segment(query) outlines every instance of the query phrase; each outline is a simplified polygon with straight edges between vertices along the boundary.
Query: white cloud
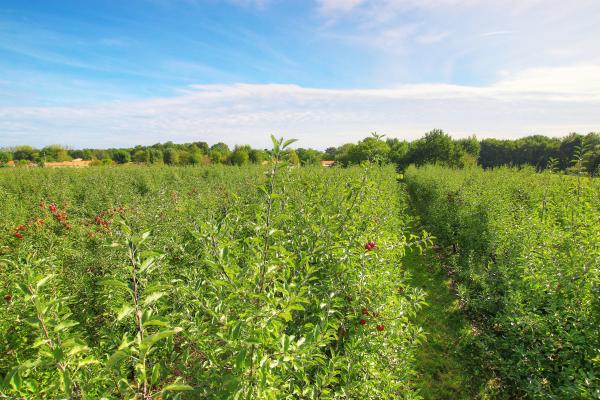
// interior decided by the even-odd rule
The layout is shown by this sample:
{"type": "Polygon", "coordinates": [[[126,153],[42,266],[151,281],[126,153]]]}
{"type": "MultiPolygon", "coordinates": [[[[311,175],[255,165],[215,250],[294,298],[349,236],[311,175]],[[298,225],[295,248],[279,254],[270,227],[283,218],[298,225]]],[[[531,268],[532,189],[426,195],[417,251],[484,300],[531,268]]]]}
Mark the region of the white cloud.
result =
{"type": "Polygon", "coordinates": [[[544,3],[544,0],[316,0],[320,10],[325,13],[347,12],[361,8],[365,8],[378,9],[384,11],[394,11],[413,9],[429,9],[443,7],[458,7],[465,8],[477,6],[490,6],[515,7],[520,10],[526,9],[533,6],[544,3]]]}
{"type": "Polygon", "coordinates": [[[235,5],[246,7],[255,7],[261,9],[263,9],[268,6],[271,0],[228,0],[226,1],[235,5]]]}
{"type": "Polygon", "coordinates": [[[377,56],[373,64],[373,71],[383,85],[393,82],[419,82],[436,80],[446,82],[490,82],[499,77],[502,69],[513,73],[538,66],[555,67],[582,60],[596,64],[600,62],[598,43],[600,39],[600,2],[596,0],[578,0],[565,7],[563,1],[557,0],[367,0],[349,3],[345,9],[335,0],[319,0],[321,18],[325,20],[323,35],[342,46],[355,47],[357,51],[370,51],[377,56]],[[440,46],[427,46],[438,42],[440,46]]]}
{"type": "Polygon", "coordinates": [[[247,143],[257,146],[268,146],[268,134],[273,133],[300,139],[299,145],[321,148],[359,139],[374,131],[404,138],[415,138],[432,128],[443,128],[457,137],[474,133],[480,136],[515,137],[532,134],[564,135],[571,131],[585,132],[600,129],[600,65],[581,65],[562,68],[544,68],[529,70],[484,87],[437,84],[404,85],[385,89],[357,89],[349,90],[306,88],[295,85],[265,84],[197,85],[189,88],[177,96],[133,101],[124,101],[77,107],[0,107],[0,147],[27,143],[39,146],[58,142],[75,146],[125,146],[171,140],[177,142],[204,140],[212,143],[223,140],[230,144],[247,143]]]}
{"type": "Polygon", "coordinates": [[[450,32],[447,31],[445,32],[429,33],[418,36],[415,39],[416,42],[422,44],[431,44],[436,43],[441,41],[450,35],[450,32]]]}
{"type": "Polygon", "coordinates": [[[507,30],[502,30],[500,31],[495,31],[485,32],[481,34],[482,37],[493,36],[497,36],[506,35],[514,33],[513,31],[507,30]]]}
{"type": "Polygon", "coordinates": [[[317,2],[319,9],[322,13],[327,14],[342,12],[343,13],[348,12],[359,6],[360,4],[365,3],[365,0],[317,0],[317,2]]]}

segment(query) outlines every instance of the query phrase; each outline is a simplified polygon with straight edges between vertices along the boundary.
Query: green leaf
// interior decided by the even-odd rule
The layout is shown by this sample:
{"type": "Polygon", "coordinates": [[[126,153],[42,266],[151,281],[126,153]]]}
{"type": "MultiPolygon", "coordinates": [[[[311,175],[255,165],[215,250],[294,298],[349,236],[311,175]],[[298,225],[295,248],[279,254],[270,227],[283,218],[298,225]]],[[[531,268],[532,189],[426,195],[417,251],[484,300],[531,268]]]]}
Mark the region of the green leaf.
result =
{"type": "Polygon", "coordinates": [[[70,373],[68,369],[67,369],[63,371],[59,371],[62,379],[64,389],[63,389],[70,399],[71,396],[72,388],[72,381],[70,375],[70,373]]]}
{"type": "Polygon", "coordinates": [[[279,313],[279,317],[281,317],[284,321],[288,322],[291,321],[292,317],[291,313],[286,309],[279,313]]]}
{"type": "Polygon", "coordinates": [[[282,146],[282,149],[284,149],[290,145],[298,141],[297,139],[289,139],[285,141],[282,146]]]}
{"type": "Polygon", "coordinates": [[[19,283],[16,283],[17,288],[24,294],[28,295],[32,294],[31,293],[28,286],[26,284],[18,282],[19,283]]]}
{"type": "Polygon", "coordinates": [[[106,364],[107,369],[108,368],[116,368],[121,361],[128,356],[128,352],[124,350],[117,350],[116,352],[111,355],[106,364]]]}
{"type": "Polygon", "coordinates": [[[235,364],[236,368],[240,370],[245,368],[247,351],[246,349],[241,349],[237,355],[235,360],[235,364]]]}
{"type": "Polygon", "coordinates": [[[15,369],[12,374],[8,383],[12,386],[13,390],[18,391],[20,390],[22,384],[22,380],[20,375],[18,369],[15,369]]]}
{"type": "Polygon", "coordinates": [[[99,364],[99,361],[92,357],[89,357],[79,362],[77,365],[78,368],[88,365],[97,364],[99,364]]]}
{"type": "Polygon", "coordinates": [[[124,305],[118,313],[117,316],[117,321],[120,321],[130,315],[134,310],[134,308],[128,305],[124,305]]]}
{"type": "Polygon", "coordinates": [[[149,326],[154,326],[167,327],[168,325],[168,323],[164,321],[157,319],[153,319],[151,320],[145,321],[143,324],[144,327],[149,326]]]}
{"type": "Polygon", "coordinates": [[[61,331],[80,324],[79,323],[79,322],[71,320],[66,320],[68,321],[63,321],[54,327],[54,331],[56,332],[60,332],[61,331]]]}
{"type": "Polygon", "coordinates": [[[144,290],[144,294],[149,294],[158,291],[165,291],[173,288],[173,285],[167,284],[154,284],[147,286],[144,290]]]}
{"type": "Polygon", "coordinates": [[[82,352],[86,352],[89,351],[89,347],[88,347],[84,345],[77,345],[73,347],[68,353],[69,356],[72,356],[82,352]]]}
{"type": "Polygon", "coordinates": [[[32,346],[32,348],[36,348],[41,346],[49,342],[48,341],[47,339],[37,339],[32,346]]]}
{"type": "Polygon", "coordinates": [[[174,335],[183,329],[178,327],[171,330],[164,330],[152,335],[148,336],[141,342],[140,346],[140,350],[145,351],[149,350],[153,344],[161,340],[174,335]]]}
{"type": "Polygon", "coordinates": [[[239,339],[242,326],[242,322],[240,321],[232,328],[231,335],[231,340],[235,340],[239,339]]]}
{"type": "Polygon", "coordinates": [[[124,289],[128,291],[129,292],[131,292],[131,290],[127,284],[121,281],[115,279],[109,278],[105,278],[100,281],[100,285],[107,286],[120,289],[124,289]]]}
{"type": "Polygon", "coordinates": [[[144,306],[146,306],[150,305],[158,300],[166,294],[165,292],[154,292],[145,298],[143,302],[144,306]]]}
{"type": "Polygon", "coordinates": [[[185,384],[170,384],[163,388],[163,391],[189,391],[193,390],[193,387],[190,386],[185,384]]]}
{"type": "Polygon", "coordinates": [[[281,341],[282,343],[282,351],[284,354],[288,351],[290,343],[290,338],[289,336],[284,334],[281,341]]]}
{"type": "Polygon", "coordinates": [[[50,274],[41,279],[41,280],[37,282],[36,287],[38,289],[39,289],[44,285],[52,278],[54,277],[54,274],[50,274]]]}
{"type": "Polygon", "coordinates": [[[143,273],[150,269],[153,265],[154,266],[156,259],[156,257],[147,257],[142,263],[140,267],[140,273],[143,273]]]}
{"type": "Polygon", "coordinates": [[[271,135],[271,139],[273,144],[273,149],[276,153],[277,152],[279,151],[279,142],[274,135],[271,135]]]}
{"type": "Polygon", "coordinates": [[[133,341],[128,341],[127,338],[127,334],[124,334],[122,338],[122,341],[120,345],[119,346],[118,350],[121,350],[128,349],[131,344],[134,343],[134,339],[133,341]]]}
{"type": "Polygon", "coordinates": [[[131,235],[132,233],[131,228],[127,225],[125,221],[121,220],[123,221],[120,221],[122,231],[128,235],[131,235]]]}
{"type": "Polygon", "coordinates": [[[150,381],[152,385],[156,384],[158,381],[160,373],[160,364],[154,364],[154,365],[152,368],[151,379],[150,381]]]}

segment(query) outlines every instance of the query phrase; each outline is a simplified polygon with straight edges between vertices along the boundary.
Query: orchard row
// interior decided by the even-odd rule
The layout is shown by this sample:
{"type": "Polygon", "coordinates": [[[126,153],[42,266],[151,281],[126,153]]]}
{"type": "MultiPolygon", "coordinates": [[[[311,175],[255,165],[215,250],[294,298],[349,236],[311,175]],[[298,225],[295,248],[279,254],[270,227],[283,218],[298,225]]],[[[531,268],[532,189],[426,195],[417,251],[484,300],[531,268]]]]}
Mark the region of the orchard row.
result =
{"type": "MultiPolygon", "coordinates": [[[[29,398],[162,398],[251,399],[416,398],[414,352],[424,334],[412,321],[425,295],[410,286],[400,261],[407,246],[427,244],[427,237],[406,237],[399,228],[409,223],[393,168],[374,166],[348,169],[296,168],[275,162],[267,167],[137,168],[118,169],[3,171],[0,182],[3,234],[0,245],[0,288],[5,302],[0,311],[0,392],[3,396],[29,398]]],[[[277,142],[273,155],[284,151],[285,143],[277,142]]]]}
{"type": "Polygon", "coordinates": [[[406,181],[415,207],[420,213],[424,223],[445,247],[445,262],[447,271],[453,279],[463,310],[471,320],[473,333],[464,337],[463,352],[469,355],[473,377],[483,380],[486,393],[495,398],[593,399],[600,396],[600,180],[586,176],[583,167],[577,176],[503,168],[490,171],[475,168],[459,170],[430,166],[421,169],[411,168],[406,172],[406,181]]]}

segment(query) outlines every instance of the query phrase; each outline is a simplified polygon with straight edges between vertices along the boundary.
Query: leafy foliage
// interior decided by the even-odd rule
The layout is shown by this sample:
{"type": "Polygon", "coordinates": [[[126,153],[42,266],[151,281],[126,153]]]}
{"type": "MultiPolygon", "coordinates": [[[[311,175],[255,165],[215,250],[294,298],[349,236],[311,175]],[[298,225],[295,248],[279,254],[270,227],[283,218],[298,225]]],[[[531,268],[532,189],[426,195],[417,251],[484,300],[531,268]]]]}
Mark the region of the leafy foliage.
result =
{"type": "Polygon", "coordinates": [[[587,177],[583,165],[584,154],[580,152],[575,162],[580,172],[577,177],[556,174],[550,171],[539,174],[530,169],[518,171],[505,168],[487,171],[476,168],[457,170],[433,166],[407,169],[406,180],[413,202],[425,223],[447,249],[448,261],[447,268],[455,283],[463,311],[469,316],[472,326],[471,332],[464,337],[464,351],[472,356],[473,374],[478,376],[491,396],[503,398],[598,398],[600,394],[599,356],[600,342],[600,223],[599,180],[587,177]]]}
{"type": "Polygon", "coordinates": [[[248,166],[243,169],[219,166],[191,168],[139,167],[113,169],[1,171],[0,192],[3,196],[0,286],[6,304],[0,311],[0,394],[11,397],[78,398],[332,399],[363,398],[419,398],[414,387],[414,354],[423,334],[413,320],[423,301],[423,292],[412,288],[400,261],[408,245],[427,245],[427,237],[405,236],[399,228],[407,221],[393,168],[374,165],[346,169],[313,167],[297,168],[287,164],[290,142],[274,138],[268,166],[248,166]]]}

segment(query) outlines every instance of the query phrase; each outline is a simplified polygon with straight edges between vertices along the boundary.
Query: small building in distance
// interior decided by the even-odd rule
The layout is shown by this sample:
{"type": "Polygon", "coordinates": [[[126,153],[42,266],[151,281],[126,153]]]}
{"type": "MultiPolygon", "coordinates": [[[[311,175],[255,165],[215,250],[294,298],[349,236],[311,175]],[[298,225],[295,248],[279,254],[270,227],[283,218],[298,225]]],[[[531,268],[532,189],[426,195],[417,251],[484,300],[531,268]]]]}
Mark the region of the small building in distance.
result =
{"type": "Polygon", "coordinates": [[[321,160],[320,162],[321,166],[326,167],[330,167],[334,165],[335,163],[335,161],[333,160],[321,160]]]}
{"type": "Polygon", "coordinates": [[[59,167],[75,167],[79,168],[84,167],[89,167],[92,161],[88,160],[84,160],[80,158],[78,158],[71,161],[53,162],[48,162],[44,163],[44,167],[48,167],[52,168],[59,167]]]}

